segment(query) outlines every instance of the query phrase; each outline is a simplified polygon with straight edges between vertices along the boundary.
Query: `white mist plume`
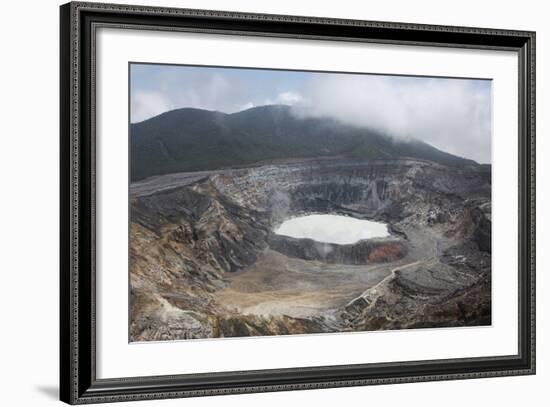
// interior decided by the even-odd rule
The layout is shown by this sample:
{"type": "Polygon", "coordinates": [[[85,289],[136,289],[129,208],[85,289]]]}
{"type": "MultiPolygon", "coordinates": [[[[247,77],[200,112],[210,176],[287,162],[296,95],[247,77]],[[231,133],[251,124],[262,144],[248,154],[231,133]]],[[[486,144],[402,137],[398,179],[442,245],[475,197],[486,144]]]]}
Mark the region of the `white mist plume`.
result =
{"type": "Polygon", "coordinates": [[[152,66],[138,67],[132,84],[131,99],[131,122],[136,123],[172,109],[190,107],[232,113],[263,105],[274,104],[291,105],[299,115],[334,118],[348,124],[373,128],[396,138],[416,138],[447,152],[484,163],[491,163],[491,82],[487,80],[475,80],[359,74],[299,73],[229,69],[214,69],[152,66]],[[139,72],[146,76],[139,79],[139,72]]]}
{"type": "Polygon", "coordinates": [[[303,102],[299,104],[298,114],[308,116],[331,117],[348,124],[370,127],[397,138],[416,138],[443,150],[461,156],[471,158],[479,162],[491,162],[491,90],[486,81],[473,81],[456,79],[401,77],[370,75],[316,75],[307,84],[303,93],[303,102]]]}

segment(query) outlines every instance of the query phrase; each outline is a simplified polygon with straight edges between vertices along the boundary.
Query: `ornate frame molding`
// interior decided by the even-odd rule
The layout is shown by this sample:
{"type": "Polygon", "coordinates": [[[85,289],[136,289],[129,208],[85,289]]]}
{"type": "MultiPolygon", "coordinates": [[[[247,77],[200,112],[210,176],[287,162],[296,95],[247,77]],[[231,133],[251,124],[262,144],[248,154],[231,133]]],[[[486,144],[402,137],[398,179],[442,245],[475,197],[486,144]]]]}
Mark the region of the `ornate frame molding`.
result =
{"type": "Polygon", "coordinates": [[[71,404],[76,404],[305,389],[535,374],[535,32],[493,29],[293,16],[76,2],[61,6],[60,73],[61,164],[60,319],[60,399],[71,404]],[[95,29],[101,26],[146,30],[168,30],[342,41],[352,41],[505,50],[517,51],[519,56],[519,201],[520,205],[519,262],[519,337],[520,351],[518,355],[464,359],[301,368],[152,377],[96,379],[95,317],[95,29]]]}

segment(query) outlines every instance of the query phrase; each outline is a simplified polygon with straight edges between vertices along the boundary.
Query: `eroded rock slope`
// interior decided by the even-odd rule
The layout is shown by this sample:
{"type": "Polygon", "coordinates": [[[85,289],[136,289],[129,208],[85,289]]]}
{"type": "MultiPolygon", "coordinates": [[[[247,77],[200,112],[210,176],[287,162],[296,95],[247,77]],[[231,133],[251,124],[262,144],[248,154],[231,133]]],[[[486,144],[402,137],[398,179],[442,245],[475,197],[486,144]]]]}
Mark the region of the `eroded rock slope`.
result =
{"type": "Polygon", "coordinates": [[[333,157],[317,160],[301,160],[219,171],[172,174],[149,178],[131,185],[130,265],[131,313],[130,339],[134,341],[386,329],[489,324],[491,312],[490,291],[491,212],[490,193],[490,167],[471,164],[458,168],[416,159],[355,160],[333,157]],[[274,235],[272,230],[286,218],[308,213],[332,213],[387,222],[391,232],[391,237],[332,247],[306,239],[292,239],[274,235]]]}

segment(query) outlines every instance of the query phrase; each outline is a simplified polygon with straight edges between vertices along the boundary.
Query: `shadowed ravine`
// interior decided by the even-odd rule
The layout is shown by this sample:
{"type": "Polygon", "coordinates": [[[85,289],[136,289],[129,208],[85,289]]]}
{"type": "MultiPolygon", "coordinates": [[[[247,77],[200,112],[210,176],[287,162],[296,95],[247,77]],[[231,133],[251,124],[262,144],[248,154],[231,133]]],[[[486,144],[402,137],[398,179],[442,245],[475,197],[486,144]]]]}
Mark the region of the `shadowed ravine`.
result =
{"type": "Polygon", "coordinates": [[[415,159],[356,160],[334,157],[259,165],[255,167],[194,173],[171,174],[148,178],[131,185],[130,265],[131,309],[130,340],[135,341],[289,334],[490,324],[491,307],[490,250],[491,235],[490,168],[473,164],[457,168],[415,159]],[[343,215],[387,223],[390,236],[363,240],[353,244],[337,245],[275,235],[274,228],[289,217],[322,213],[343,215]]]}

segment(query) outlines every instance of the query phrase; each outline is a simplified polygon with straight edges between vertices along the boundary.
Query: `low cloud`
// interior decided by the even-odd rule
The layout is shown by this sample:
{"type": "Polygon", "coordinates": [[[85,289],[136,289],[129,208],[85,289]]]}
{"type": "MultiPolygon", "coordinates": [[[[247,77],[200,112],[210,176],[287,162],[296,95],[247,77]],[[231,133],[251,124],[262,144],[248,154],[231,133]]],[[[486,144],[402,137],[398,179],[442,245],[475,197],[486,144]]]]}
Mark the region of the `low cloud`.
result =
{"type": "Polygon", "coordinates": [[[294,105],[298,105],[304,103],[304,99],[302,95],[298,93],[290,91],[286,91],[281,93],[272,101],[268,99],[268,103],[265,104],[277,104],[294,105]]]}
{"type": "Polygon", "coordinates": [[[246,101],[248,97],[245,84],[232,82],[221,73],[215,73],[195,71],[187,75],[179,75],[171,69],[158,75],[154,80],[149,80],[146,87],[140,83],[132,87],[130,106],[131,122],[136,123],[150,118],[170,110],[186,107],[220,111],[230,113],[256,106],[252,102],[246,101]]]}
{"type": "Polygon", "coordinates": [[[413,138],[421,140],[450,153],[461,156],[471,158],[479,162],[491,162],[491,91],[490,82],[454,79],[399,77],[368,75],[324,75],[318,75],[309,82],[304,92],[304,101],[300,110],[302,115],[332,117],[349,124],[370,127],[396,138],[413,138]]]}
{"type": "Polygon", "coordinates": [[[138,66],[133,68],[131,103],[131,122],[136,123],[170,110],[185,107],[191,107],[233,113],[261,105],[280,104],[295,106],[295,111],[302,115],[334,118],[348,124],[369,127],[400,139],[416,138],[450,153],[485,163],[491,163],[491,82],[484,80],[471,80],[370,75],[356,75],[212,68],[165,66],[138,66]]]}

